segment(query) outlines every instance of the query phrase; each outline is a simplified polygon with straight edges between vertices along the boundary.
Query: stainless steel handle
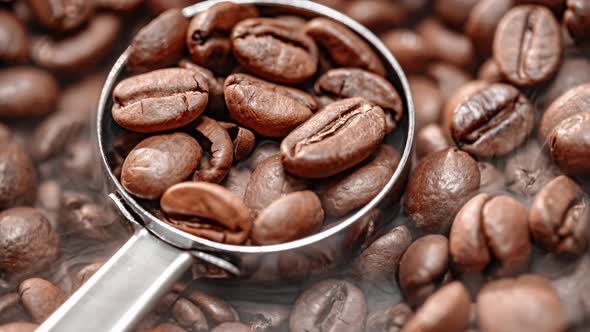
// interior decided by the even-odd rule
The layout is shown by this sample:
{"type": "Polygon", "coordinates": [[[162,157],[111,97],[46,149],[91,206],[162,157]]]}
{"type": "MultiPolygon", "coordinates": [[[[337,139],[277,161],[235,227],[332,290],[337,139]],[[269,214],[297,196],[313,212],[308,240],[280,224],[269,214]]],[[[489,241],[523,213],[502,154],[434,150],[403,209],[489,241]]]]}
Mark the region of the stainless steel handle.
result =
{"type": "Polygon", "coordinates": [[[121,332],[128,331],[146,314],[150,311],[160,298],[170,290],[173,285],[191,265],[193,257],[190,253],[170,246],[152,235],[146,229],[139,229],[123,247],[52,315],[38,328],[37,332],[121,332]]]}

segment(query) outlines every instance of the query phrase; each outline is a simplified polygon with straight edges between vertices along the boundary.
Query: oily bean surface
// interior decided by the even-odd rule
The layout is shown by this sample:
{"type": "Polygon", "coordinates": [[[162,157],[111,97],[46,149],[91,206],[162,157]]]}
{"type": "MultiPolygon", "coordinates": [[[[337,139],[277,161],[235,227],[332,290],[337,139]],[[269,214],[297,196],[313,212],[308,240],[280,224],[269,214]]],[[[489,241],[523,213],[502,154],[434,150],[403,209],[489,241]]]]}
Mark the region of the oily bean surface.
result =
{"type": "Polygon", "coordinates": [[[553,129],[548,138],[549,149],[553,160],[564,173],[575,176],[582,176],[587,177],[590,173],[590,138],[588,134],[590,127],[590,113],[584,112],[570,117],[562,122],[553,129]]]}
{"type": "Polygon", "coordinates": [[[543,114],[539,127],[539,133],[540,139],[544,141],[547,140],[552,130],[564,120],[576,114],[589,111],[590,109],[590,83],[586,83],[577,86],[567,91],[553,102],[543,114]]]}
{"type": "Polygon", "coordinates": [[[94,13],[95,9],[95,2],[83,0],[29,0],[27,2],[29,9],[38,23],[44,27],[53,31],[69,31],[78,28],[90,19],[94,13]]]}
{"type": "Polygon", "coordinates": [[[0,10],[0,61],[12,63],[13,62],[22,62],[28,58],[29,50],[29,39],[25,25],[14,15],[8,11],[0,10]]]}

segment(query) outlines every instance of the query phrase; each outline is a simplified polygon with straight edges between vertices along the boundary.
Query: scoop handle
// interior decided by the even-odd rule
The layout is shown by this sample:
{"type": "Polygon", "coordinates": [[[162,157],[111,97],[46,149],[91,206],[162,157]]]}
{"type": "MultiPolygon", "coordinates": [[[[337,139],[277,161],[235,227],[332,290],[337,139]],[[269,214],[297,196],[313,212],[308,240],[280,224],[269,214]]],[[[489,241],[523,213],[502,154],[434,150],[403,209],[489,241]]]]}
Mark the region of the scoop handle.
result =
{"type": "Polygon", "coordinates": [[[157,304],[158,300],[170,290],[175,282],[188,270],[193,261],[193,256],[188,252],[172,247],[149,233],[146,229],[140,228],[133,235],[113,257],[109,260],[57,310],[38,328],[36,332],[121,332],[130,330],[157,304]]]}

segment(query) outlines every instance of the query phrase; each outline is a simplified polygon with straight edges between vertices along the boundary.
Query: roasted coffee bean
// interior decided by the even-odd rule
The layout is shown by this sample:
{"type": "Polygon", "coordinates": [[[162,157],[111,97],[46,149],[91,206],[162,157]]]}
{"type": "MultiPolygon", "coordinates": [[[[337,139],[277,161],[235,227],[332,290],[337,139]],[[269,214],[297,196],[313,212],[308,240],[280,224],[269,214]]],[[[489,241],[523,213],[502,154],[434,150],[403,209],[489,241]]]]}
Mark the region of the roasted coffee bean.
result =
{"type": "Polygon", "coordinates": [[[229,37],[232,30],[236,24],[246,19],[258,17],[258,12],[255,6],[237,4],[230,2],[221,2],[210,7],[206,10],[194,16],[191,21],[186,34],[186,44],[190,53],[192,60],[196,63],[218,72],[225,72],[231,67],[231,49],[232,45],[229,37]]]}
{"type": "Polygon", "coordinates": [[[565,9],[565,4],[566,0],[515,0],[515,4],[519,5],[522,4],[534,4],[546,7],[552,11],[559,18],[565,9]]]}
{"type": "MultiPolygon", "coordinates": [[[[503,16],[513,7],[513,0],[482,0],[473,2],[473,8],[468,15],[465,25],[465,33],[471,40],[476,49],[478,54],[482,56],[488,56],[492,54],[492,48],[495,32],[498,25],[503,16]]],[[[448,7],[447,9],[452,12],[456,11],[454,7],[448,7]]],[[[464,20],[459,22],[463,25],[464,20]]]]}
{"type": "Polygon", "coordinates": [[[501,19],[496,31],[493,46],[494,57],[505,77],[511,82],[519,86],[531,86],[544,82],[551,78],[558,68],[560,63],[562,54],[561,45],[561,32],[559,24],[553,15],[545,6],[525,5],[513,8],[501,19]]]}
{"type": "Polygon", "coordinates": [[[232,167],[229,172],[222,184],[224,187],[237,196],[242,199],[244,199],[246,189],[251,177],[252,171],[248,168],[239,166],[235,167],[232,167]]]}
{"type": "Polygon", "coordinates": [[[226,79],[224,91],[226,103],[232,118],[242,125],[263,136],[274,137],[285,137],[295,128],[310,118],[317,107],[315,100],[309,95],[299,90],[267,82],[246,74],[233,74],[226,79]]]}
{"type": "Polygon", "coordinates": [[[357,280],[377,286],[386,286],[395,282],[399,263],[403,254],[410,245],[412,241],[412,236],[406,226],[402,225],[397,227],[380,237],[368,246],[356,259],[353,264],[353,275],[357,280]]]}
{"type": "Polygon", "coordinates": [[[4,322],[7,321],[14,321],[18,319],[24,319],[25,315],[24,310],[20,302],[19,296],[17,292],[10,293],[4,294],[0,297],[0,321],[4,322]]]}
{"type": "Polygon", "coordinates": [[[490,83],[495,83],[502,82],[504,79],[503,75],[498,66],[496,62],[493,58],[490,58],[484,62],[480,67],[477,75],[477,79],[480,80],[486,81],[490,83]]]}
{"type": "Polygon", "coordinates": [[[590,39],[590,5],[587,1],[581,0],[567,0],[567,9],[563,17],[563,21],[571,36],[580,44],[588,42],[590,39]]]}
{"type": "Polygon", "coordinates": [[[259,164],[252,174],[249,181],[244,194],[244,202],[255,216],[256,215],[275,201],[285,195],[290,193],[304,190],[308,188],[308,181],[294,177],[286,173],[281,162],[280,156],[276,155],[269,158],[259,164]]]}
{"type": "Polygon", "coordinates": [[[441,112],[443,107],[443,98],[435,82],[423,76],[411,76],[409,79],[409,83],[411,88],[414,105],[416,123],[416,127],[418,130],[430,124],[438,122],[441,116],[441,112]]]}
{"type": "Polygon", "coordinates": [[[202,75],[206,82],[209,88],[209,98],[207,108],[208,115],[213,118],[219,120],[229,120],[230,118],[226,108],[224,96],[224,78],[219,78],[215,76],[213,72],[186,59],[182,59],[178,64],[179,67],[192,70],[202,75]]]}
{"type": "Polygon", "coordinates": [[[474,7],[478,4],[479,0],[435,0],[434,10],[438,17],[450,25],[456,27],[462,28],[468,18],[474,7]]]}
{"type": "Polygon", "coordinates": [[[463,35],[448,29],[438,21],[434,19],[425,19],[417,28],[418,33],[422,36],[432,57],[438,60],[443,61],[461,67],[466,67],[472,64],[475,57],[474,55],[475,51],[471,41],[463,35]]]}
{"type": "Polygon", "coordinates": [[[96,5],[99,8],[110,10],[117,12],[128,12],[134,9],[140,5],[144,0],[97,0],[96,5]]]}
{"type": "Polygon", "coordinates": [[[244,324],[237,322],[230,322],[228,323],[222,323],[210,331],[213,332],[251,332],[251,331],[250,327],[244,324]]]}
{"type": "Polygon", "coordinates": [[[585,83],[590,83],[590,60],[584,57],[578,56],[565,58],[559,69],[545,90],[539,95],[537,100],[540,110],[545,110],[556,100],[567,92],[576,87],[585,83]]]}
{"type": "Polygon", "coordinates": [[[406,73],[415,73],[423,71],[425,62],[427,64],[431,57],[430,51],[425,41],[422,36],[411,30],[405,29],[395,29],[380,36],[383,42],[395,57],[406,73]]]}
{"type": "Polygon", "coordinates": [[[530,141],[528,144],[518,151],[506,161],[505,171],[507,188],[512,192],[523,198],[530,199],[542,189],[544,185],[553,179],[559,172],[553,164],[540,145],[534,141],[530,141]]]}
{"type": "Polygon", "coordinates": [[[366,42],[345,26],[335,21],[324,18],[315,18],[308,22],[305,27],[305,33],[312,37],[330,56],[331,59],[337,64],[346,67],[355,67],[373,72],[381,76],[385,74],[385,69],[381,61],[366,42]]]}
{"type": "Polygon", "coordinates": [[[149,332],[186,332],[188,331],[175,324],[171,323],[164,323],[159,325],[154,328],[149,330],[149,332]]]}
{"type": "Polygon", "coordinates": [[[200,146],[195,139],[184,133],[176,133],[163,135],[153,136],[144,140],[135,147],[127,157],[123,166],[121,178],[121,183],[127,191],[138,197],[146,199],[157,199],[171,186],[184,180],[190,176],[199,164],[202,151],[200,146]]]}
{"type": "Polygon", "coordinates": [[[239,126],[233,123],[223,122],[219,122],[219,125],[227,131],[229,135],[232,140],[234,148],[234,161],[242,161],[248,158],[254,148],[256,141],[255,136],[253,132],[245,128],[239,126]]]}
{"type": "Polygon", "coordinates": [[[403,6],[397,2],[378,0],[376,1],[347,1],[347,6],[343,9],[345,14],[349,16],[366,27],[377,32],[399,26],[404,22],[406,15],[403,6]]]}
{"type": "Polygon", "coordinates": [[[19,293],[20,299],[24,307],[36,323],[42,323],[47,318],[66,300],[66,296],[62,289],[61,289],[52,283],[46,280],[38,278],[24,280],[19,286],[19,293]]]}
{"type": "Polygon", "coordinates": [[[451,133],[458,146],[463,150],[480,157],[490,157],[504,155],[512,151],[523,143],[532,131],[534,126],[534,109],[530,101],[515,88],[509,85],[500,83],[494,83],[475,91],[455,108],[451,128],[451,133]]]}
{"type": "Polygon", "coordinates": [[[302,191],[287,194],[273,202],[267,207],[259,213],[253,224],[251,238],[254,244],[259,245],[267,245],[278,244],[293,241],[310,235],[319,231],[324,219],[324,212],[319,197],[314,193],[310,191],[302,191]]]}
{"type": "Polygon", "coordinates": [[[468,73],[461,69],[445,63],[440,62],[430,65],[427,69],[428,75],[438,83],[438,86],[443,102],[447,101],[455,94],[458,89],[470,81],[471,79],[468,73]]]}
{"type": "Polygon", "coordinates": [[[364,250],[372,243],[376,236],[378,236],[384,224],[384,220],[383,213],[377,208],[369,210],[366,215],[361,218],[355,223],[347,234],[345,241],[345,247],[350,248],[364,250]]]}
{"type": "Polygon", "coordinates": [[[172,224],[195,235],[210,238],[221,239],[217,242],[234,242],[239,245],[245,241],[252,227],[248,209],[238,197],[219,185],[202,182],[183,182],[168,188],[162,197],[160,203],[163,211],[172,218],[179,217],[179,219],[169,220],[172,224]],[[194,217],[204,219],[186,220],[181,218],[190,218],[194,217]]]}
{"type": "Polygon", "coordinates": [[[480,185],[480,192],[486,192],[491,193],[500,192],[504,190],[506,182],[506,179],[503,173],[498,170],[495,166],[490,163],[486,162],[479,162],[478,165],[480,172],[481,176],[480,185]]]}
{"type": "Polygon", "coordinates": [[[173,8],[182,8],[186,7],[195,3],[195,0],[147,0],[145,2],[151,11],[156,15],[173,8]]]}
{"type": "Polygon", "coordinates": [[[563,255],[576,257],[585,253],[588,247],[588,239],[590,232],[590,207],[588,199],[580,187],[572,180],[565,176],[559,176],[547,184],[536,196],[529,213],[529,228],[536,242],[548,250],[563,255]]]}
{"type": "Polygon", "coordinates": [[[550,134],[548,138],[550,152],[553,160],[564,173],[575,176],[586,176],[590,175],[590,140],[587,134],[590,127],[590,113],[587,112],[574,115],[559,123],[550,134]]]}
{"type": "Polygon", "coordinates": [[[94,18],[81,30],[74,34],[64,38],[56,39],[48,36],[38,37],[32,40],[31,45],[31,57],[34,62],[41,66],[54,71],[60,71],[77,72],[91,67],[104,58],[107,53],[111,50],[113,44],[117,39],[120,33],[122,26],[121,20],[116,16],[111,14],[100,14],[94,18]]]}
{"type": "Polygon", "coordinates": [[[477,315],[478,325],[482,332],[506,332],[510,331],[537,332],[557,332],[566,330],[566,324],[563,310],[556,292],[548,281],[541,276],[526,275],[515,279],[505,279],[488,283],[480,292],[477,299],[477,315]]]}
{"type": "Polygon", "coordinates": [[[186,328],[197,331],[208,331],[209,327],[206,316],[203,312],[199,307],[189,300],[184,298],[181,298],[174,302],[171,311],[171,313],[177,323],[186,328]]]}
{"type": "Polygon", "coordinates": [[[539,134],[540,138],[543,142],[547,141],[551,132],[563,121],[574,115],[581,113],[590,111],[590,82],[588,83],[582,84],[570,89],[554,101],[548,108],[544,114],[539,125],[539,134]]]}
{"type": "Polygon", "coordinates": [[[280,144],[274,141],[264,141],[259,143],[252,153],[248,161],[249,166],[252,170],[257,169],[258,165],[270,157],[276,155],[280,155],[280,144]]]}
{"type": "Polygon", "coordinates": [[[121,127],[137,132],[148,133],[179,128],[195,120],[204,110],[208,101],[208,87],[204,79],[199,75],[188,69],[171,68],[152,71],[126,79],[119,83],[113,91],[114,105],[112,110],[113,118],[121,127]]]}
{"type": "Polygon", "coordinates": [[[14,67],[7,69],[0,70],[0,117],[13,118],[43,115],[53,112],[59,95],[59,86],[55,79],[48,73],[42,70],[31,67],[14,67]]]}
{"type": "Polygon", "coordinates": [[[181,9],[170,9],[157,17],[137,33],[131,42],[129,49],[128,64],[129,69],[135,72],[141,72],[165,67],[176,63],[183,54],[186,32],[188,25],[188,20],[183,15],[181,9]]]}
{"type": "Polygon", "coordinates": [[[321,245],[311,245],[302,250],[285,252],[279,255],[278,264],[279,274],[282,279],[278,280],[285,280],[289,282],[301,282],[308,279],[312,276],[324,273],[334,266],[338,261],[339,256],[336,246],[332,246],[326,245],[326,242],[322,242],[321,245]]]}
{"type": "Polygon", "coordinates": [[[235,309],[230,304],[219,298],[199,290],[196,290],[187,295],[186,298],[198,306],[207,316],[210,322],[218,323],[231,322],[239,322],[239,316],[235,309]]]}
{"type": "Polygon", "coordinates": [[[202,181],[216,183],[220,183],[225,178],[231,167],[233,162],[233,154],[234,147],[227,131],[216,121],[203,115],[198,121],[195,128],[204,138],[207,142],[204,146],[209,146],[210,156],[208,163],[200,165],[193,175],[193,181],[202,181]]]}
{"type": "Polygon", "coordinates": [[[87,281],[104,265],[104,262],[96,262],[98,263],[93,263],[85,266],[81,270],[76,273],[73,289],[77,289],[83,285],[87,281]]]}
{"type": "Polygon", "coordinates": [[[406,303],[401,303],[373,312],[368,316],[366,324],[366,332],[381,332],[385,331],[390,332],[400,332],[411,318],[413,314],[412,310],[406,303]]]}
{"type": "Polygon", "coordinates": [[[34,332],[38,327],[38,325],[26,322],[15,322],[13,323],[6,324],[4,325],[0,325],[0,332],[34,332]]]}
{"type": "Polygon", "coordinates": [[[490,86],[489,82],[473,80],[467,83],[458,88],[454,94],[447,100],[442,116],[442,126],[445,132],[448,136],[450,141],[454,141],[452,134],[452,129],[456,111],[461,105],[465,104],[468,99],[472,96],[476,94],[480,91],[490,86]]]}
{"type": "Polygon", "coordinates": [[[11,249],[0,253],[0,268],[13,276],[30,275],[45,269],[58,257],[60,250],[60,240],[58,236],[52,228],[43,214],[38,210],[31,208],[21,207],[4,210],[0,215],[0,247],[11,249]]]}
{"type": "Polygon", "coordinates": [[[0,143],[0,210],[4,210],[11,207],[32,204],[35,198],[36,182],[36,175],[34,166],[31,159],[23,148],[17,143],[7,138],[6,141],[0,143]]]}
{"type": "Polygon", "coordinates": [[[76,29],[89,20],[95,12],[95,1],[77,0],[27,0],[28,6],[38,23],[44,27],[51,30],[59,30],[63,31],[76,29]]]}
{"type": "Polygon", "coordinates": [[[400,154],[392,147],[383,143],[378,148],[373,157],[347,173],[321,184],[319,190],[322,203],[327,215],[331,217],[341,217],[358,208],[362,207],[368,203],[382,190],[393,175],[401,158],[400,154]]]}
{"type": "Polygon", "coordinates": [[[16,16],[9,12],[2,10],[0,12],[0,61],[12,63],[13,62],[22,62],[28,58],[29,50],[29,42],[26,28],[24,25],[16,16]]]}
{"type": "Polygon", "coordinates": [[[104,79],[103,75],[93,75],[86,78],[74,85],[65,89],[57,104],[57,111],[47,118],[36,128],[30,148],[32,156],[39,161],[46,160],[57,155],[65,148],[69,141],[73,140],[83,130],[89,126],[91,117],[97,106],[104,79]]]}
{"type": "Polygon", "coordinates": [[[117,216],[104,206],[92,200],[92,198],[85,194],[71,191],[67,191],[63,193],[63,209],[62,211],[63,221],[75,234],[79,234],[82,237],[99,241],[109,240],[112,236],[110,231],[110,227],[117,223],[117,216]]]}
{"type": "Polygon", "coordinates": [[[311,77],[317,71],[318,57],[318,50],[314,41],[295,25],[291,23],[269,18],[256,18],[240,21],[233,30],[231,37],[233,53],[240,64],[245,68],[263,78],[281,83],[290,84],[299,83],[311,77]]]}
{"type": "Polygon", "coordinates": [[[331,104],[288,135],[281,144],[281,156],[285,169],[293,174],[308,178],[322,178],[337,174],[358,164],[368,157],[378,146],[385,134],[385,117],[382,109],[361,98],[349,98],[331,104]]]}
{"type": "Polygon", "coordinates": [[[450,234],[450,250],[455,268],[461,273],[480,272],[488,268],[493,259],[498,265],[493,274],[497,276],[510,276],[524,271],[527,267],[531,250],[527,220],[528,214],[527,209],[514,199],[508,196],[493,197],[484,193],[475,197],[465,204],[454,219],[450,234]]]}
{"type": "Polygon", "coordinates": [[[342,280],[329,279],[317,283],[306,290],[300,295],[295,303],[291,313],[289,326],[291,331],[296,332],[317,331],[336,332],[334,331],[349,332],[359,332],[363,330],[367,313],[367,306],[365,297],[361,290],[349,282],[342,280]]]}
{"type": "Polygon", "coordinates": [[[451,146],[447,140],[447,138],[443,130],[439,125],[435,124],[429,124],[417,132],[416,137],[416,144],[415,142],[416,150],[416,156],[420,159],[426,156],[431,153],[440,151],[445,150],[451,146]]]}
{"type": "Polygon", "coordinates": [[[255,332],[268,332],[285,330],[288,324],[290,311],[288,306],[276,304],[267,304],[251,302],[231,302],[238,312],[242,322],[250,326],[250,331],[255,332]]]}
{"type": "Polygon", "coordinates": [[[468,154],[456,149],[448,149],[443,151],[432,153],[425,157],[418,165],[410,177],[406,190],[405,211],[419,228],[444,232],[450,225],[455,215],[464,203],[474,195],[480,186],[480,175],[477,163],[468,154]]]}
{"type": "Polygon", "coordinates": [[[410,245],[403,255],[399,264],[399,285],[406,302],[413,307],[418,307],[443,284],[449,281],[450,277],[450,273],[448,268],[449,258],[449,242],[447,238],[441,235],[427,235],[416,240],[410,245]]]}
{"type": "Polygon", "coordinates": [[[335,99],[343,99],[353,97],[361,97],[374,104],[381,107],[385,111],[392,113],[394,124],[400,120],[403,114],[403,104],[400,96],[394,87],[387,80],[380,76],[361,69],[347,68],[341,68],[339,69],[333,69],[327,72],[316,81],[314,89],[318,95],[326,95],[335,99]]]}
{"type": "Polygon", "coordinates": [[[443,287],[427,299],[427,300],[417,311],[401,331],[406,332],[432,332],[455,331],[464,331],[468,325],[471,306],[471,300],[467,290],[460,282],[456,281],[443,287]]]}

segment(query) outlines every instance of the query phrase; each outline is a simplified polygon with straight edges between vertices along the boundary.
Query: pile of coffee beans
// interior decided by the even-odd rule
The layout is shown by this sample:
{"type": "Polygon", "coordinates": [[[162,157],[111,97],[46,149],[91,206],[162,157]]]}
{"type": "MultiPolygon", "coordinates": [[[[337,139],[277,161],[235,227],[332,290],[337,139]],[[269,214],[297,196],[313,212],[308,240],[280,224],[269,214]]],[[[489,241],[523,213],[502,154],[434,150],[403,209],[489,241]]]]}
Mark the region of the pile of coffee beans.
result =
{"type": "MultiPolygon", "coordinates": [[[[381,141],[402,131],[399,121],[408,119],[399,95],[384,76],[384,63],[362,39],[335,21],[266,14],[256,7],[222,4],[189,20],[178,10],[196,0],[6,0],[0,4],[0,332],[33,331],[99,268],[130,235],[104,197],[104,183],[90,128],[104,78],[118,55],[131,44],[127,76],[114,90],[113,117],[120,126],[113,148],[113,167],[127,190],[152,212],[181,231],[223,243],[261,245],[286,242],[325,229],[372,199],[397,168],[401,152],[381,141]],[[193,198],[216,204],[205,210],[193,198]]],[[[358,222],[346,240],[346,250],[317,246],[278,257],[279,274],[272,274],[263,260],[250,273],[279,295],[272,296],[237,280],[205,282],[202,277],[230,279],[226,272],[198,262],[135,328],[135,332],[242,331],[352,331],[581,332],[590,330],[590,198],[590,0],[321,0],[325,4],[348,15],[375,32],[395,56],[407,74],[415,106],[417,127],[411,168],[398,215],[394,209],[374,209],[358,222]],[[295,291],[287,294],[278,290],[278,282],[289,283],[295,291]]]]}

